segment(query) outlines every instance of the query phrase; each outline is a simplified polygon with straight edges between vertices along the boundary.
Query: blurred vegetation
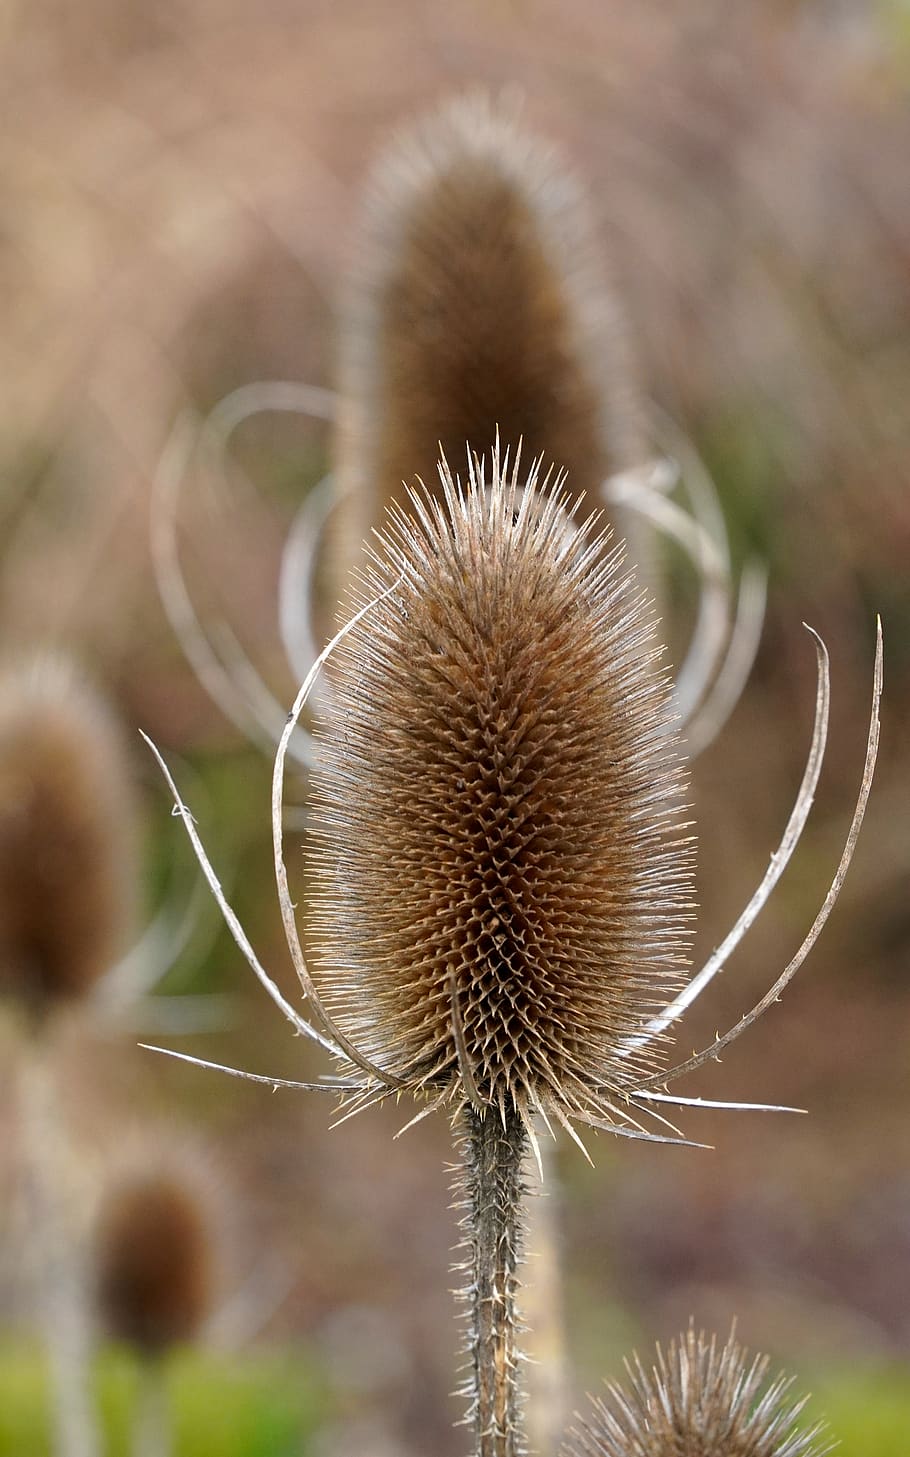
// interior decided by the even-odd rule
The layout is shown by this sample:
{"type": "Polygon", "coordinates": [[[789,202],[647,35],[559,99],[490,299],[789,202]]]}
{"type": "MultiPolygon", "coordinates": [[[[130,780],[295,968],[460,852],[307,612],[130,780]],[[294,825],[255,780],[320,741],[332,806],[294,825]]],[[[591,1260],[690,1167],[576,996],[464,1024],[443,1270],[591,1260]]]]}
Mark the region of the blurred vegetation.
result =
{"type": "Polygon", "coordinates": [[[844,1457],[897,1457],[906,1452],[910,1425],[910,1386],[905,1369],[886,1365],[880,1369],[864,1370],[832,1368],[818,1373],[813,1383],[812,1413],[824,1414],[841,1445],[836,1450],[844,1457]]]}
{"type": "MultiPolygon", "coordinates": [[[[166,1378],[173,1413],[175,1457],[306,1457],[310,1438],[326,1415],[324,1384],[303,1352],[296,1352],[230,1360],[186,1352],[172,1359],[166,1378]]],[[[10,1457],[52,1457],[47,1418],[48,1404],[45,1366],[40,1356],[29,1348],[0,1347],[0,1455],[10,1457]]],[[[122,1352],[108,1349],[96,1361],[95,1379],[102,1417],[106,1457],[130,1457],[132,1425],[136,1404],[137,1374],[133,1358],[122,1352]]]]}
{"type": "MultiPolygon", "coordinates": [[[[172,1359],[167,1381],[174,1417],[175,1457],[305,1457],[329,1412],[325,1381],[312,1357],[298,1349],[236,1360],[186,1352],[172,1359]]],[[[876,1370],[831,1367],[799,1378],[799,1387],[811,1386],[812,1394],[804,1416],[807,1424],[824,1415],[838,1443],[838,1457],[905,1457],[910,1429],[910,1390],[903,1369],[886,1366],[876,1370]]],[[[0,1457],[52,1457],[47,1426],[46,1374],[42,1358],[30,1348],[0,1346],[0,1457]]],[[[108,1349],[97,1359],[95,1372],[107,1457],[130,1457],[130,1435],[137,1390],[137,1373],[133,1359],[123,1352],[108,1349]]]]}

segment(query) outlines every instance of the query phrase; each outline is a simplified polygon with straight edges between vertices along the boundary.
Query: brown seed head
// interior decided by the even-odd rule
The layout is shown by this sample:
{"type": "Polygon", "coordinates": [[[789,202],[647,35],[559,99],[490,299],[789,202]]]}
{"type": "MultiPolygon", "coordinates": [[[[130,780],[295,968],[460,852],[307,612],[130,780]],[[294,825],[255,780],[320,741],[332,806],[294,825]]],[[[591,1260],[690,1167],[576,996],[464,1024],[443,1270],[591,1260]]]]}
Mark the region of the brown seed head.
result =
{"type": "Polygon", "coordinates": [[[823,1457],[835,1448],[821,1426],[800,1430],[796,1424],[806,1400],[793,1399],[792,1380],[781,1376],[767,1383],[768,1360],[764,1356],[751,1358],[732,1335],[723,1348],[692,1329],[671,1345],[667,1354],[657,1347],[657,1363],[648,1373],[637,1358],[627,1365],[629,1383],[625,1388],[610,1384],[607,1400],[594,1402],[594,1412],[588,1423],[571,1433],[562,1457],[823,1457]]]}
{"type": "Polygon", "coordinates": [[[0,993],[11,993],[40,1019],[55,1005],[84,995],[118,953],[133,893],[133,833],[128,774],[119,731],[103,703],[69,665],[48,657],[6,673],[0,682],[0,993]]]}
{"type": "Polygon", "coordinates": [[[449,461],[463,461],[466,449],[484,452],[498,429],[503,442],[561,463],[577,491],[595,492],[610,469],[628,463],[635,450],[619,438],[632,414],[631,407],[608,410],[606,382],[630,372],[615,365],[622,332],[602,272],[603,250],[582,189],[561,155],[522,127],[504,106],[476,95],[459,99],[400,135],[381,159],[369,186],[356,267],[350,282],[340,332],[338,473],[342,486],[351,487],[352,545],[356,547],[390,501],[405,502],[403,483],[420,477],[434,488],[440,449],[449,461]]]}
{"type": "Polygon", "coordinates": [[[197,1190],[179,1173],[159,1169],[131,1178],[112,1191],[101,1212],[96,1239],[96,1291],[101,1316],[111,1336],[134,1346],[148,1356],[156,1355],[196,1336],[211,1310],[214,1266],[209,1220],[197,1190]]]}
{"type": "Polygon", "coordinates": [[[465,493],[442,467],[443,501],[414,496],[412,519],[396,509],[367,576],[368,595],[399,584],[355,626],[337,649],[335,706],[322,736],[322,767],[314,782],[310,866],[317,886],[313,931],[323,997],[345,1032],[374,1062],[416,1090],[445,1090],[480,1103],[598,1113],[606,1092],[622,1092],[641,1076],[641,1057],[617,1057],[617,1046],[664,1003],[679,979],[691,902],[691,851],[679,828],[680,774],[652,625],[641,595],[589,521],[579,529],[558,484],[538,489],[535,471],[523,491],[495,456],[489,489],[479,466],[465,493]]]}

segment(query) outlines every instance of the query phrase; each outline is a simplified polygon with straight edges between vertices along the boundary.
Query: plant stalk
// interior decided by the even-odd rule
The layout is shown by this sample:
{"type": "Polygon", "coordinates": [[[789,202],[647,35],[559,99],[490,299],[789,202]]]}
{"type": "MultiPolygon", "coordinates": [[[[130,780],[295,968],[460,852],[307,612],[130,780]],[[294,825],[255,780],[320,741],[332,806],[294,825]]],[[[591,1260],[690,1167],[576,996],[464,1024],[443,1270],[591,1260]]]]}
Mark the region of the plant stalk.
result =
{"type": "Polygon", "coordinates": [[[133,1457],[171,1457],[173,1446],[164,1357],[159,1356],[141,1358],[133,1443],[133,1457]]]}
{"type": "Polygon", "coordinates": [[[469,1375],[465,1390],[470,1400],[467,1421],[474,1425],[474,1457],[519,1457],[527,1450],[522,1428],[522,1395],[518,1378],[517,1336],[521,1330],[516,1309],[517,1271],[522,1249],[522,1203],[525,1192],[522,1167],[528,1141],[524,1123],[514,1106],[507,1104],[503,1115],[491,1107],[483,1117],[470,1106],[463,1112],[461,1125],[464,1189],[462,1228],[468,1257],[465,1263],[470,1279],[464,1296],[469,1307],[469,1375]]]}
{"type": "Polygon", "coordinates": [[[90,1363],[91,1351],[86,1274],[71,1223],[67,1197],[68,1149],[60,1123],[58,1101],[47,1047],[38,1043],[26,1049],[21,1074],[21,1104],[33,1257],[38,1301],[50,1365],[54,1407],[54,1451],[57,1457],[99,1457],[100,1443],[91,1398],[90,1363]]]}

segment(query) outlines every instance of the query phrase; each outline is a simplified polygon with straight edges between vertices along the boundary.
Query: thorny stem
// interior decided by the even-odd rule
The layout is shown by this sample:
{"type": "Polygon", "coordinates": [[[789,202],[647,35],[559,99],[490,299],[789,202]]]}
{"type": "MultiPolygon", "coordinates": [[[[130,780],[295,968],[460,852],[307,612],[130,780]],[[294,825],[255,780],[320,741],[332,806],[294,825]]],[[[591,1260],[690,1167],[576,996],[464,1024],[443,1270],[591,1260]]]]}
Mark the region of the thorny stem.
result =
{"type": "Polygon", "coordinates": [[[469,1105],[461,1115],[460,1142],[463,1152],[464,1212],[462,1223],[468,1255],[466,1267],[470,1279],[464,1295],[469,1308],[469,1373],[465,1391],[471,1401],[466,1419],[474,1428],[474,1457],[519,1457],[527,1450],[521,1428],[522,1403],[518,1377],[516,1293],[519,1285],[517,1273],[522,1244],[521,1206],[525,1188],[521,1167],[529,1144],[524,1124],[514,1104],[506,1103],[502,1117],[498,1108],[488,1108],[483,1116],[469,1105]]]}

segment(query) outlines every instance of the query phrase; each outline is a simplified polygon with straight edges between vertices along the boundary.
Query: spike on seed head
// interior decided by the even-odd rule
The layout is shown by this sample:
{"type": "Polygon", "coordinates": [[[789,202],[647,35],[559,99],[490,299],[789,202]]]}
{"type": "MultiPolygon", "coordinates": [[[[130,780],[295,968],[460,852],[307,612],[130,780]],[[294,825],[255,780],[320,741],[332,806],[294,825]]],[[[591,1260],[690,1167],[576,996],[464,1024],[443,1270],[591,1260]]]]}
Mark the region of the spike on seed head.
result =
{"type": "Polygon", "coordinates": [[[606,1400],[595,1400],[589,1420],[570,1434],[561,1457],[824,1457],[835,1449],[821,1424],[806,1430],[796,1425],[806,1399],[794,1399],[791,1379],[781,1376],[767,1382],[768,1358],[749,1356],[732,1334],[723,1348],[690,1327],[686,1334],[672,1343],[666,1355],[658,1345],[656,1365],[648,1373],[637,1358],[626,1364],[629,1381],[625,1387],[610,1383],[606,1400]]]}
{"type": "Polygon", "coordinates": [[[0,992],[14,995],[39,1021],[56,1005],[83,996],[115,958],[125,929],[132,896],[133,848],[129,777],[119,730],[107,708],[71,665],[48,655],[7,671],[0,681],[0,992]]]}
{"type": "Polygon", "coordinates": [[[360,519],[350,525],[356,545],[391,500],[405,501],[402,483],[420,477],[434,490],[440,450],[450,460],[463,460],[466,447],[483,452],[498,429],[504,442],[561,462],[577,490],[594,493],[610,470],[638,463],[637,425],[629,392],[622,325],[603,274],[603,249],[582,187],[559,152],[524,128],[514,109],[480,94],[459,97],[401,133],[380,159],[371,180],[340,334],[338,474],[360,519]]]}
{"type": "Polygon", "coordinates": [[[214,1264],[210,1223],[199,1192],[180,1172],[163,1166],[135,1174],[111,1190],[100,1212],[95,1245],[95,1279],[98,1308],[110,1336],[131,1345],[150,1357],[195,1337],[211,1310],[214,1279],[214,1264]]]}
{"type": "Polygon", "coordinates": [[[320,948],[318,980],[330,1013],[364,1054],[411,1090],[446,1094],[481,1106],[553,1109],[559,1115],[604,1117],[642,1075],[642,1054],[617,1058],[617,1046],[663,1005],[681,976],[692,893],[691,845],[679,825],[682,779],[652,624],[642,596],[591,520],[579,525],[558,480],[539,487],[536,468],[523,488],[496,451],[490,482],[476,462],[466,491],[441,467],[443,501],[414,494],[412,518],[396,508],[365,578],[369,596],[387,592],[336,649],[335,704],[321,734],[320,768],[314,778],[310,867],[316,889],[312,939],[320,948]]]}

